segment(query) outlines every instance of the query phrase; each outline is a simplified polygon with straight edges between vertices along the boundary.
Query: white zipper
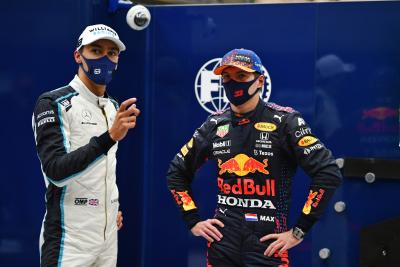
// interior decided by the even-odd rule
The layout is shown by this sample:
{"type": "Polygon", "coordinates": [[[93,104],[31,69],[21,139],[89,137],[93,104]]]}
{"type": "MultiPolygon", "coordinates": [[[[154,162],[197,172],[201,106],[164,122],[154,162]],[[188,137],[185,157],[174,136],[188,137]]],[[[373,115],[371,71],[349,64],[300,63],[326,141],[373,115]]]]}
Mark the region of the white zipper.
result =
{"type": "MultiPolygon", "coordinates": [[[[106,232],[108,221],[107,208],[107,204],[108,200],[107,199],[107,183],[108,165],[108,157],[106,154],[106,172],[104,181],[105,183],[105,219],[104,236],[104,240],[106,240],[106,232]]],[[[102,112],[106,120],[107,130],[108,132],[109,128],[108,121],[106,112],[105,111],[104,106],[102,109],[102,112]]]]}

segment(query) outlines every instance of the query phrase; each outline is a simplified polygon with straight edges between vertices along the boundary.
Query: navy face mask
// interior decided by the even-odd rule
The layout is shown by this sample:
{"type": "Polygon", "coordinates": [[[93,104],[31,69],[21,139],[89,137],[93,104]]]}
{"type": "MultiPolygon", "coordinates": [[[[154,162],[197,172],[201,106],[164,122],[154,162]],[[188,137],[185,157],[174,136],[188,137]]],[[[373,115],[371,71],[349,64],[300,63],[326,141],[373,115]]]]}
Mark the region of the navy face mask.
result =
{"type": "Polygon", "coordinates": [[[233,105],[238,106],[243,104],[253,97],[256,93],[258,93],[261,88],[258,88],[254,93],[250,95],[248,92],[249,88],[258,80],[258,77],[253,80],[248,82],[238,82],[232,79],[228,82],[222,84],[225,90],[226,95],[228,99],[233,105]]]}
{"type": "Polygon", "coordinates": [[[103,85],[107,85],[112,79],[113,74],[115,71],[117,67],[117,63],[112,62],[106,55],[98,59],[89,59],[85,58],[82,54],[80,55],[84,58],[86,63],[88,67],[88,71],[85,70],[81,62],[80,66],[86,74],[90,80],[97,84],[103,85]]]}

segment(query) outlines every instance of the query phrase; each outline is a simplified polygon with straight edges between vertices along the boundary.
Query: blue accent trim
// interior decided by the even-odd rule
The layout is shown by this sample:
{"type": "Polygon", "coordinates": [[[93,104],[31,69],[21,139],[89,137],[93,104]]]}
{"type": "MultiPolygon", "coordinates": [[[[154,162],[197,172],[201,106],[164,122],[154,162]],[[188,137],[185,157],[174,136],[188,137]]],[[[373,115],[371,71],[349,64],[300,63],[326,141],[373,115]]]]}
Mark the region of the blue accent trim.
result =
{"type": "Polygon", "coordinates": [[[61,267],[63,254],[64,250],[65,229],[64,222],[64,198],[67,187],[65,186],[62,191],[60,199],[60,210],[61,228],[62,234],[60,244],[60,249],[57,267],[61,267]]]}
{"type": "MultiPolygon", "coordinates": [[[[64,96],[60,97],[55,100],[57,102],[64,99],[69,97],[72,96],[78,95],[78,92],[73,92],[71,93],[70,93],[64,96]]],[[[61,87],[60,89],[62,89],[61,87]]]]}
{"type": "Polygon", "coordinates": [[[65,150],[68,154],[69,150],[69,145],[68,145],[66,136],[62,120],[62,115],[61,104],[58,102],[60,101],[67,98],[71,96],[74,96],[78,94],[77,92],[73,92],[61,97],[60,97],[55,100],[57,102],[58,106],[58,115],[60,123],[60,127],[63,137],[63,141],[65,150]]]}
{"type": "Polygon", "coordinates": [[[60,123],[60,127],[62,134],[63,138],[63,142],[66,154],[67,153],[69,152],[69,147],[67,143],[67,140],[65,132],[64,127],[62,120],[62,116],[61,113],[62,113],[61,109],[61,105],[60,103],[56,103],[58,104],[58,115],[60,123]]]}
{"type": "Polygon", "coordinates": [[[102,154],[93,161],[84,169],[63,179],[58,181],[50,178],[46,176],[47,179],[52,183],[56,185],[63,182],[73,178],[83,172],[90,167],[104,156],[106,155],[102,154]]]}
{"type": "Polygon", "coordinates": [[[119,103],[118,105],[117,101],[114,100],[110,98],[109,99],[114,105],[117,111],[119,108],[119,103]]]}

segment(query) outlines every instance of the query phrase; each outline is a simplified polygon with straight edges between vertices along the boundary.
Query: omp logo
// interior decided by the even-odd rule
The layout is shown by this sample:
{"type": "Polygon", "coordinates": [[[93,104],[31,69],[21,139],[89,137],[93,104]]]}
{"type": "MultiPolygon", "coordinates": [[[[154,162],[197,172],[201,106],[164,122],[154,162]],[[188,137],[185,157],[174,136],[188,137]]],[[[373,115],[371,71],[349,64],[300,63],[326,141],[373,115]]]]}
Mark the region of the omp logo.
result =
{"type": "MultiPolygon", "coordinates": [[[[224,91],[219,75],[215,75],[213,72],[220,64],[222,58],[214,58],[205,63],[199,70],[196,77],[194,86],[196,98],[203,109],[210,113],[220,112],[228,107],[229,103],[224,91]]],[[[272,86],[271,85],[271,79],[269,73],[263,66],[262,68],[264,72],[265,79],[265,83],[260,94],[261,98],[266,102],[269,100],[271,93],[272,86]]]]}
{"type": "Polygon", "coordinates": [[[74,203],[75,205],[82,206],[86,206],[88,202],[88,199],[86,198],[75,198],[74,203]]]}

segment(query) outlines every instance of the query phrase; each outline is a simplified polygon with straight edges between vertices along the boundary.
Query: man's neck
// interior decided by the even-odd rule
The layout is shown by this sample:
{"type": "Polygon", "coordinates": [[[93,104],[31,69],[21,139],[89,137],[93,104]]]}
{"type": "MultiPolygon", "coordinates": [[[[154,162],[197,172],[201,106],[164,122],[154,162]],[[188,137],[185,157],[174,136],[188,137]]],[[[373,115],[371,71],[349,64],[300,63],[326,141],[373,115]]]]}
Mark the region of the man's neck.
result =
{"type": "Polygon", "coordinates": [[[252,98],[243,104],[238,106],[236,106],[232,104],[230,104],[232,110],[236,113],[244,114],[254,110],[260,100],[260,96],[257,92],[252,98]]]}
{"type": "Polygon", "coordinates": [[[105,95],[106,87],[105,85],[100,85],[95,83],[88,78],[81,68],[79,68],[78,72],[78,76],[80,79],[91,92],[97,96],[102,97],[105,95]]]}

